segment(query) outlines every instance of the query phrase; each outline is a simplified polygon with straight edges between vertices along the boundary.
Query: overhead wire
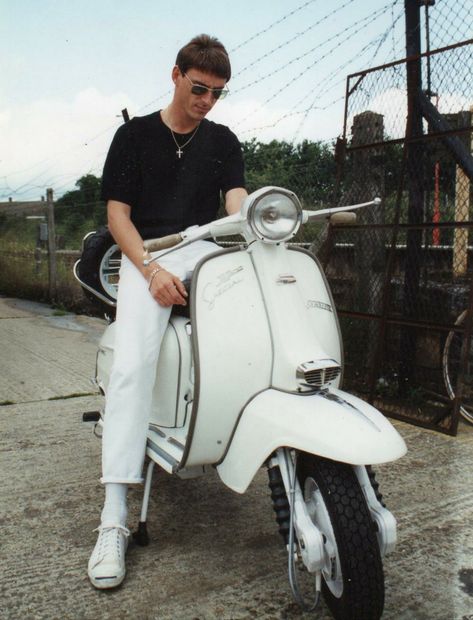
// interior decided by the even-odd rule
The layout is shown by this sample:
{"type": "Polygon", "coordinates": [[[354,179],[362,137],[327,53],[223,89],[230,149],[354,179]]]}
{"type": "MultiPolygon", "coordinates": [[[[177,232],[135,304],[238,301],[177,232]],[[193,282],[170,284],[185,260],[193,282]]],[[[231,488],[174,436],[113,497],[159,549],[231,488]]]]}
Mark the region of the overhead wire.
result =
{"type": "Polygon", "coordinates": [[[279,19],[250,37],[230,50],[230,53],[234,53],[236,51],[240,49],[260,36],[266,33],[276,26],[283,22],[289,18],[303,9],[317,1],[318,0],[309,0],[304,3],[293,10],[289,12],[279,19]]]}
{"type": "MultiPolygon", "coordinates": [[[[298,57],[290,60],[284,65],[276,69],[265,77],[267,78],[274,75],[283,69],[286,68],[295,62],[305,57],[320,47],[330,42],[336,41],[349,32],[353,30],[348,38],[349,39],[353,37],[387,11],[391,4],[389,3],[373,13],[350,25],[298,57]]],[[[318,57],[301,71],[296,76],[292,78],[271,95],[265,99],[261,105],[265,106],[305,74],[316,65],[333,53],[339,46],[338,42],[323,55],[318,57]]],[[[254,114],[260,108],[256,108],[238,122],[234,127],[238,127],[254,114]]],[[[257,82],[257,80],[239,89],[241,90],[257,82]]]]}
{"type": "Polygon", "coordinates": [[[296,34],[270,50],[253,61],[241,69],[234,77],[237,78],[244,72],[249,69],[254,67],[257,64],[288,45],[294,41],[301,38],[306,34],[343,9],[356,0],[347,0],[345,3],[337,7],[332,11],[316,21],[301,32],[296,34]]]}
{"type": "MultiPolygon", "coordinates": [[[[43,169],[40,173],[36,174],[18,187],[14,188],[10,188],[10,191],[3,194],[0,193],[0,198],[17,194],[22,195],[31,189],[36,189],[38,186],[34,184],[34,181],[46,173],[51,169],[58,157],[66,155],[80,148],[89,147],[91,143],[95,141],[100,137],[116,128],[119,125],[118,120],[114,125],[110,125],[106,128],[98,132],[85,141],[81,141],[81,143],[73,145],[46,158],[22,170],[13,171],[6,176],[10,177],[19,174],[22,172],[32,169],[45,162],[51,161],[50,165],[43,169]],[[27,191],[23,191],[25,187],[27,191]]],[[[47,186],[47,182],[45,180],[42,186],[43,188],[47,186]]],[[[99,156],[95,156],[96,161],[99,156]]],[[[79,178],[76,172],[76,178],[79,178]]]]}
{"type": "MultiPolygon", "coordinates": [[[[391,14],[392,20],[390,25],[383,34],[379,37],[380,41],[379,44],[374,53],[372,59],[370,63],[368,63],[368,67],[372,67],[375,60],[382,46],[388,39],[389,34],[391,33],[394,35],[396,25],[399,20],[404,14],[404,8],[402,8],[395,19],[394,17],[393,10],[391,14]]],[[[396,56],[393,53],[391,56],[391,60],[395,60],[396,56]]],[[[394,9],[395,2],[392,3],[392,9],[394,9]]]]}
{"type": "MultiPolygon", "coordinates": [[[[263,76],[259,77],[235,90],[234,93],[239,92],[253,85],[261,83],[261,81],[266,80],[280,72],[326,45],[326,44],[338,39],[347,34],[351,30],[360,25],[350,36],[350,39],[361,30],[372,23],[387,11],[391,3],[390,2],[367,16],[351,24],[327,39],[323,40],[302,54],[289,60],[289,61],[263,76]]],[[[301,76],[300,74],[291,80],[275,94],[279,94],[283,89],[301,76]]],[[[326,58],[328,54],[333,52],[338,46],[332,48],[322,57],[318,58],[316,62],[326,58]]],[[[313,63],[303,70],[302,75],[308,68],[312,68],[317,63],[313,63]]]]}
{"type": "MultiPolygon", "coordinates": [[[[389,34],[403,13],[403,10],[398,16],[380,36],[376,37],[361,49],[356,55],[357,58],[362,57],[364,53],[379,41],[379,42],[368,66],[372,66],[374,60],[377,56],[382,45],[386,41],[389,34]]],[[[294,140],[297,138],[310,112],[314,109],[317,98],[315,98],[309,107],[305,110],[304,115],[295,133],[294,140]]],[[[337,73],[339,73],[349,65],[350,61],[348,61],[339,66],[337,73]]],[[[335,72],[331,75],[334,77],[336,73],[335,72]]]]}
{"type": "MultiPolygon", "coordinates": [[[[240,49],[260,36],[268,32],[273,28],[297,13],[309,5],[319,0],[309,0],[300,5],[293,10],[285,14],[280,18],[265,28],[256,33],[230,50],[229,54],[231,54],[240,49]]],[[[168,95],[172,94],[172,89],[170,89],[148,103],[144,105],[137,110],[137,113],[141,112],[153,105],[168,95]]],[[[266,56],[265,54],[264,56],[254,61],[233,76],[236,77],[266,56]]],[[[278,49],[292,41],[288,41],[267,53],[269,55],[278,49]]],[[[348,4],[355,0],[347,0],[347,4],[348,4]]]]}

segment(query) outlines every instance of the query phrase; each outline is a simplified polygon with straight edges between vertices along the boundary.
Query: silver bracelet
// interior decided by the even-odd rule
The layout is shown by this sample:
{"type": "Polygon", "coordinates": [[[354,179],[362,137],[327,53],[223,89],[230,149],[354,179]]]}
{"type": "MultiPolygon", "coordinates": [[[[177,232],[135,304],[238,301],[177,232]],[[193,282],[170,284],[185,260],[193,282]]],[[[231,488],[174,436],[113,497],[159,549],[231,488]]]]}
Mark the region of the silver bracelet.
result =
{"type": "Polygon", "coordinates": [[[159,272],[164,270],[163,268],[158,266],[152,272],[149,278],[148,283],[148,288],[150,291],[152,283],[154,279],[154,278],[159,272]]]}

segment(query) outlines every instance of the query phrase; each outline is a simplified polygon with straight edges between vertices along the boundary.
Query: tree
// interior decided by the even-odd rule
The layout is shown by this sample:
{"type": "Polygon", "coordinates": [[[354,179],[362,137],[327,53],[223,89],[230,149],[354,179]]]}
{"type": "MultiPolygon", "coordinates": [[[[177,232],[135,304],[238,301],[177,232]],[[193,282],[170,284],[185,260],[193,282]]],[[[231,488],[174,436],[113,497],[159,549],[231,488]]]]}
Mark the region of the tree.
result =
{"type": "Polygon", "coordinates": [[[101,179],[92,174],[87,174],[78,179],[75,184],[76,190],[69,191],[56,201],[56,221],[59,233],[63,236],[68,247],[76,247],[86,233],[106,223],[106,212],[104,202],[100,200],[101,179]]]}
{"type": "Polygon", "coordinates": [[[324,142],[311,142],[306,140],[296,145],[283,141],[274,140],[268,143],[263,143],[253,139],[242,144],[245,163],[248,190],[252,191],[266,185],[274,185],[281,186],[294,191],[305,204],[309,207],[321,202],[328,202],[331,197],[335,180],[335,163],[332,149],[324,142]]]}
{"type": "Polygon", "coordinates": [[[79,189],[66,192],[63,196],[56,201],[56,205],[61,206],[61,205],[70,206],[82,206],[85,204],[94,204],[100,201],[100,197],[101,179],[92,174],[87,174],[76,181],[75,186],[79,189]]]}

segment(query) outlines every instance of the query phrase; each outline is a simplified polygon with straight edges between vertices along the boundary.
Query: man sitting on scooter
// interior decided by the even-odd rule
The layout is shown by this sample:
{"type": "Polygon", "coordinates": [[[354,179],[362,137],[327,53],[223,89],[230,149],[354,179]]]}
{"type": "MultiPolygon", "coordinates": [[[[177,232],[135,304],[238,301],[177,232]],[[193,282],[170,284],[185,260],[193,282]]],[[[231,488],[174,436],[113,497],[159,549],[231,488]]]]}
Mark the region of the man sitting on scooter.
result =
{"type": "Polygon", "coordinates": [[[99,589],[114,588],[125,578],[125,552],[129,532],[126,527],[127,510],[126,497],[128,485],[141,482],[152,393],[161,342],[173,304],[186,305],[187,293],[182,283],[202,257],[216,249],[215,243],[199,241],[145,267],[143,240],[182,231],[189,226],[205,224],[215,219],[222,194],[228,214],[237,213],[246,195],[241,147],[237,138],[228,128],[204,119],[217,101],[226,95],[231,69],[227,51],[216,38],[201,34],[193,39],[179,51],[172,73],[174,92],[171,103],[164,109],[143,117],[137,117],[118,128],[105,163],[102,182],[102,199],[107,201],[108,226],[123,254],[117,303],[115,352],[105,410],[102,452],[102,482],[105,486],[105,503],[102,511],[97,542],[89,561],[88,574],[93,585],[99,589]]]}

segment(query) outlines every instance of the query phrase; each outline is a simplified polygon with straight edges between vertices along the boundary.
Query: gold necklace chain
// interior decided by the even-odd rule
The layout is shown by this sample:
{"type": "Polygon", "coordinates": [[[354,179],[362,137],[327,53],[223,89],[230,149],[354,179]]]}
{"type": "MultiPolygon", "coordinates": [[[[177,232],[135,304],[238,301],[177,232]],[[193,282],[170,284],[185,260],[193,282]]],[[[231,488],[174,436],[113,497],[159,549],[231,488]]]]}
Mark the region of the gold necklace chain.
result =
{"type": "Polygon", "coordinates": [[[189,144],[194,137],[198,130],[200,126],[200,123],[199,123],[189,139],[183,144],[181,145],[179,144],[171,127],[169,127],[173,139],[177,148],[176,154],[177,154],[179,159],[180,159],[183,153],[183,148],[189,144]]]}

